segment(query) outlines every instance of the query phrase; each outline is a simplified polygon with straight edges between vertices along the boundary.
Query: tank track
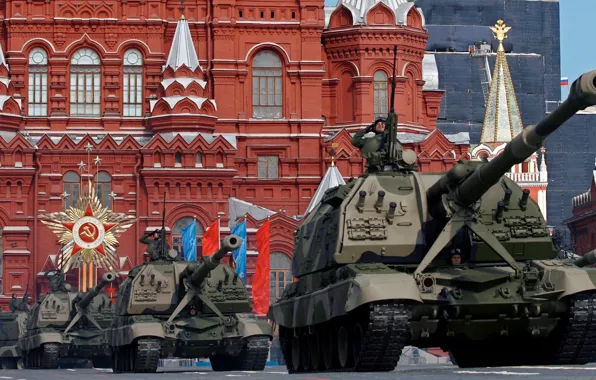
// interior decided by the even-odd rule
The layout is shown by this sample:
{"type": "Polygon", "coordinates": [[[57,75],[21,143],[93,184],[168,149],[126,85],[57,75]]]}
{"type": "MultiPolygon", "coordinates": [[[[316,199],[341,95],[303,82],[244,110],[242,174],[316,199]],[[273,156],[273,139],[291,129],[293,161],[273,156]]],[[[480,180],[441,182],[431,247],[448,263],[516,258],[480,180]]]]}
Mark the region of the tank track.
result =
{"type": "Polygon", "coordinates": [[[137,343],[134,372],[142,372],[147,373],[151,372],[156,372],[159,361],[161,349],[161,344],[160,340],[156,339],[139,339],[137,343]]]}
{"type": "Polygon", "coordinates": [[[570,298],[569,313],[566,323],[561,324],[559,331],[555,331],[550,348],[555,350],[554,357],[554,363],[559,364],[585,364],[592,361],[596,356],[596,293],[591,292],[576,295],[570,298]]]}
{"type": "Polygon", "coordinates": [[[476,343],[472,342],[452,347],[451,352],[460,368],[479,367],[535,365],[571,364],[582,365],[596,360],[596,293],[583,293],[570,297],[568,313],[560,319],[559,324],[547,339],[523,339],[519,337],[496,341],[476,343]]]}
{"type": "Polygon", "coordinates": [[[112,368],[114,373],[125,373],[129,372],[146,373],[153,373],[157,371],[161,350],[161,341],[158,339],[142,338],[135,341],[131,345],[122,346],[113,352],[112,363],[112,368]]]}
{"type": "Polygon", "coordinates": [[[40,347],[32,350],[25,353],[25,368],[30,369],[58,369],[59,353],[59,345],[54,343],[46,343],[40,347]]]}
{"type": "Polygon", "coordinates": [[[264,370],[269,352],[269,337],[264,336],[248,337],[247,342],[238,356],[231,356],[227,354],[223,354],[211,356],[210,359],[211,365],[214,371],[222,371],[255,370],[259,371],[264,370]]]}
{"type": "MultiPolygon", "coordinates": [[[[404,303],[392,302],[381,302],[365,305],[361,311],[337,318],[315,326],[321,332],[332,331],[334,338],[332,342],[337,342],[337,332],[340,326],[359,322],[364,329],[363,339],[359,354],[349,364],[342,367],[338,362],[336,349],[332,351],[333,358],[330,367],[326,368],[323,359],[315,369],[310,358],[306,368],[303,363],[305,355],[304,350],[311,350],[300,344],[300,365],[298,370],[294,368],[291,342],[292,336],[292,329],[283,328],[285,336],[281,336],[281,326],[280,330],[280,337],[283,354],[289,373],[349,372],[368,372],[391,371],[396,367],[404,347],[410,339],[410,330],[409,321],[411,317],[410,306],[404,303]]],[[[320,347],[324,348],[325,344],[320,343],[320,347]]]]}

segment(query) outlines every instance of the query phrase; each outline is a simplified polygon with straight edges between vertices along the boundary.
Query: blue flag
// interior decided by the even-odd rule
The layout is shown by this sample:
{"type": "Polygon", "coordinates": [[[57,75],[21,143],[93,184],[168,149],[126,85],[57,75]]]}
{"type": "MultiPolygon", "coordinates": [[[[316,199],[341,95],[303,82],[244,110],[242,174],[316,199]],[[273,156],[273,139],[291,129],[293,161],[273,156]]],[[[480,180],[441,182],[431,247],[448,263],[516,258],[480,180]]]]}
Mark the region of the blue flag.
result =
{"type": "Polygon", "coordinates": [[[231,233],[236,235],[242,238],[242,242],[241,246],[232,253],[234,261],[236,264],[236,273],[241,277],[244,282],[246,281],[246,272],[247,250],[247,237],[246,220],[241,223],[236,225],[232,230],[231,233]]]}
{"type": "Polygon", "coordinates": [[[197,249],[196,244],[196,219],[187,226],[182,230],[181,238],[184,258],[187,261],[196,261],[196,253],[197,249]]]}

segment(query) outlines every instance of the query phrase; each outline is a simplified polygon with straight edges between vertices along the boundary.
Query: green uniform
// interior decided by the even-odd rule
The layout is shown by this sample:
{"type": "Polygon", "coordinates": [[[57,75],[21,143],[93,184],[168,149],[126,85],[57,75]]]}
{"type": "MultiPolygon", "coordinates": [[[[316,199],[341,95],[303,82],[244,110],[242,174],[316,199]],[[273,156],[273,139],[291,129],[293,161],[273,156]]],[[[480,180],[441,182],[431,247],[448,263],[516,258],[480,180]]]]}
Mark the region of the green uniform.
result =
{"type": "MultiPolygon", "coordinates": [[[[150,240],[149,237],[155,232],[151,232],[142,236],[139,240],[142,243],[148,245],[145,252],[150,255],[152,260],[158,260],[161,256],[162,251],[161,246],[161,242],[159,239],[155,240],[150,240]]],[[[165,248],[165,254],[170,250],[169,244],[165,243],[166,247],[165,248]]]]}
{"type": "Polygon", "coordinates": [[[361,150],[361,156],[367,160],[366,164],[368,172],[374,172],[382,170],[382,158],[383,154],[382,151],[384,147],[385,137],[387,134],[387,129],[383,132],[379,133],[375,133],[375,136],[367,138],[364,136],[368,133],[371,132],[375,125],[371,125],[365,129],[356,133],[352,139],[352,145],[353,145],[361,150]]]}

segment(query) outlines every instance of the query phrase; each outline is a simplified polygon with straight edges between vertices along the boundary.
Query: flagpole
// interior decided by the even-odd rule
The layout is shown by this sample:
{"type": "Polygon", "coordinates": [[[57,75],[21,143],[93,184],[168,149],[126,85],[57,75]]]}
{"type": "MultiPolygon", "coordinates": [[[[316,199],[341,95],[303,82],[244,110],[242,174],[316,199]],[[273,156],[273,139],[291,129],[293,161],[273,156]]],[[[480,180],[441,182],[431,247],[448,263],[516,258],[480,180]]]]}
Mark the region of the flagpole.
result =
{"type": "Polygon", "coordinates": [[[194,260],[195,262],[198,261],[197,248],[197,237],[196,230],[197,218],[196,214],[194,215],[193,215],[195,226],[195,234],[194,238],[195,242],[194,241],[195,245],[194,260]]]}
{"type": "Polygon", "coordinates": [[[221,249],[221,216],[218,212],[218,249],[221,249]]]}

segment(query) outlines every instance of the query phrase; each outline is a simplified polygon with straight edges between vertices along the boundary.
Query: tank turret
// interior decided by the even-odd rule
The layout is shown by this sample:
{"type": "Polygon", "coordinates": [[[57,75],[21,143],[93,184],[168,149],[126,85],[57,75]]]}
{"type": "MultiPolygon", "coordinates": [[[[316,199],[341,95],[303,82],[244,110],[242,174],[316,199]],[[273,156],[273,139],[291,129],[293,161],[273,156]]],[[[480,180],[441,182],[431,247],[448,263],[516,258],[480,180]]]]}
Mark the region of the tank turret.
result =
{"type": "Polygon", "coordinates": [[[92,289],[85,294],[81,299],[75,302],[79,309],[85,309],[91,302],[101,291],[105,286],[112,282],[116,279],[116,275],[113,273],[105,273],[102,277],[101,281],[92,289]]]}
{"type": "MultiPolygon", "coordinates": [[[[596,329],[596,321],[586,321],[582,314],[596,310],[596,271],[578,268],[596,262],[596,253],[590,253],[573,263],[568,259],[559,259],[542,212],[529,192],[505,174],[515,165],[521,163],[539,149],[546,138],[577,112],[596,104],[596,70],[583,75],[573,83],[568,99],[536,125],[526,127],[506,145],[501,154],[489,162],[460,162],[445,173],[416,172],[414,165],[391,165],[401,149],[373,153],[385,158],[373,162],[374,170],[325,192],[320,202],[301,222],[296,232],[291,274],[298,279],[287,285],[280,299],[271,304],[267,317],[279,326],[279,338],[289,372],[352,371],[390,371],[396,367],[405,344],[422,348],[439,346],[451,352],[460,367],[481,367],[550,364],[585,364],[596,357],[596,347],[590,339],[581,341],[574,338],[596,329]]],[[[506,28],[500,19],[493,31],[501,37],[506,28]]]]}
{"type": "Polygon", "coordinates": [[[574,265],[575,265],[579,267],[583,267],[587,265],[596,264],[596,250],[593,250],[588,252],[582,256],[578,259],[574,261],[574,265]]]}
{"type": "Polygon", "coordinates": [[[209,274],[213,270],[219,265],[221,260],[227,252],[238,249],[242,243],[242,239],[236,235],[229,235],[222,240],[221,248],[213,254],[204,258],[204,262],[197,267],[196,265],[192,264],[186,267],[186,269],[181,273],[180,277],[189,279],[190,284],[195,287],[199,287],[203,281],[209,274]]]}

